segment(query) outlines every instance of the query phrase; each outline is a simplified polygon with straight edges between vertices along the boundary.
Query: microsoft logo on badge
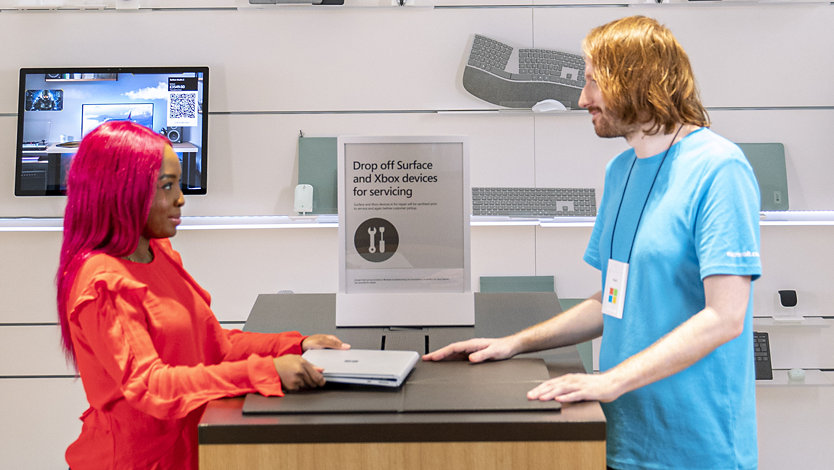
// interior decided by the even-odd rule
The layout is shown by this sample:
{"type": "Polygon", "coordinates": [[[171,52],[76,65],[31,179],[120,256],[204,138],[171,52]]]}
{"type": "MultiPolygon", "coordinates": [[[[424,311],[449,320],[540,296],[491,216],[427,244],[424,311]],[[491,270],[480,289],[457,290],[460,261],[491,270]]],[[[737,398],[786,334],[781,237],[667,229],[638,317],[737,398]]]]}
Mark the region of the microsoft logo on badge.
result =
{"type": "Polygon", "coordinates": [[[617,300],[618,290],[614,288],[610,288],[609,291],[609,297],[608,302],[612,304],[616,304],[617,300]]]}

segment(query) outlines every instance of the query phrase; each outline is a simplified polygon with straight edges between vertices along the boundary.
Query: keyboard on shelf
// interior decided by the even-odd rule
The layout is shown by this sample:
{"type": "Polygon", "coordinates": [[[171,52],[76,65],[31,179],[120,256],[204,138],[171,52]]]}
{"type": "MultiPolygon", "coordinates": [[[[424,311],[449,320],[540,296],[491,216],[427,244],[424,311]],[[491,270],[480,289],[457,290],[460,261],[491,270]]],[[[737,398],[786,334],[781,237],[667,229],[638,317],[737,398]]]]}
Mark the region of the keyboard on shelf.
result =
{"type": "Polygon", "coordinates": [[[475,35],[463,76],[463,86],[471,94],[490,103],[513,108],[530,108],[538,102],[547,99],[553,99],[562,103],[566,108],[577,110],[579,97],[584,84],[584,58],[580,55],[555,50],[526,48],[518,49],[493,39],[479,35],[475,35]]]}
{"type": "Polygon", "coordinates": [[[594,188],[551,188],[529,187],[472,187],[472,215],[477,216],[498,216],[544,218],[569,216],[590,217],[596,216],[596,201],[594,188]]]}
{"type": "Polygon", "coordinates": [[[755,372],[755,380],[773,380],[771,358],[768,333],[764,332],[754,332],[754,350],[755,372]]]}

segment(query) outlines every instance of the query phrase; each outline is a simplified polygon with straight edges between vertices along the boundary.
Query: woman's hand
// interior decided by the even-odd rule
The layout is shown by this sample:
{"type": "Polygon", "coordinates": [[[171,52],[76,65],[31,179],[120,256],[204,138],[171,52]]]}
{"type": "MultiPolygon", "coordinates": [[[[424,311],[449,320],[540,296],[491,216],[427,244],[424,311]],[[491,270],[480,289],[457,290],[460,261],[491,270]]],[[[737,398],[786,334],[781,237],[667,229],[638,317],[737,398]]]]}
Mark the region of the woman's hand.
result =
{"type": "Polygon", "coordinates": [[[339,349],[343,350],[350,349],[350,345],[341,341],[338,337],[328,334],[315,334],[304,339],[301,344],[302,351],[306,351],[312,349],[339,349]]]}
{"type": "Polygon", "coordinates": [[[307,361],[298,355],[284,355],[273,359],[275,368],[281,379],[282,386],[285,390],[292,391],[298,390],[304,388],[311,388],[324,386],[325,380],[322,374],[323,369],[316,366],[307,361]]]}

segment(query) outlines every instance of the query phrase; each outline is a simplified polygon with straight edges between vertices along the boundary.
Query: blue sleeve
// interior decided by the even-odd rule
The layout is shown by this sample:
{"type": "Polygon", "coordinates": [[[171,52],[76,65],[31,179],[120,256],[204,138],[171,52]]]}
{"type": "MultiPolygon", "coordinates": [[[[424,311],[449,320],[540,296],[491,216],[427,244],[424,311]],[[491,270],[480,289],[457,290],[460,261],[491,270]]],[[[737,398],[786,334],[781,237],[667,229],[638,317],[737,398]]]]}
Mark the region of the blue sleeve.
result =
{"type": "Polygon", "coordinates": [[[599,212],[598,214],[590,238],[583,257],[583,260],[591,266],[599,270],[603,269],[599,251],[599,249],[601,228],[603,224],[599,212]]]}
{"type": "Polygon", "coordinates": [[[606,164],[603,194],[599,206],[590,238],[583,257],[583,260],[591,266],[601,271],[603,266],[603,256],[600,252],[600,242],[607,212],[606,209],[609,198],[610,180],[611,169],[615,159],[606,164]]]}
{"type": "Polygon", "coordinates": [[[702,279],[715,274],[740,275],[750,275],[755,281],[761,274],[759,224],[760,194],[752,169],[743,156],[725,160],[713,170],[711,179],[706,177],[695,217],[695,244],[699,261],[702,279]]]}

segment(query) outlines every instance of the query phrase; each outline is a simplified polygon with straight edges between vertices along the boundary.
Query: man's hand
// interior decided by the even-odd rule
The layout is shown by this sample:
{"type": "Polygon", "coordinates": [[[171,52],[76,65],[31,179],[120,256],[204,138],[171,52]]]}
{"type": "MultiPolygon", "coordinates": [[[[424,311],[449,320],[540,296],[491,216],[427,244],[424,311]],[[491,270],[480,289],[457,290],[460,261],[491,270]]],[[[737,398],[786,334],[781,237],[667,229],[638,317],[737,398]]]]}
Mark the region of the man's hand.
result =
{"type": "Polygon", "coordinates": [[[543,401],[554,400],[561,402],[572,402],[588,400],[595,400],[603,402],[610,402],[618,398],[621,394],[608,375],[604,374],[567,374],[544,382],[528,392],[527,396],[528,400],[539,400],[543,401]]]}
{"type": "Polygon", "coordinates": [[[490,360],[502,360],[512,357],[515,353],[513,349],[513,341],[508,337],[503,338],[476,338],[460,342],[453,343],[423,356],[423,361],[462,360],[468,359],[471,362],[475,363],[490,360]]]}
{"type": "Polygon", "coordinates": [[[316,366],[307,361],[298,355],[284,355],[273,359],[275,368],[281,379],[282,386],[285,390],[292,391],[298,390],[304,388],[311,388],[324,386],[325,380],[322,374],[323,369],[316,366]]]}
{"type": "Polygon", "coordinates": [[[333,335],[325,334],[316,334],[308,337],[303,340],[301,346],[303,352],[312,349],[338,349],[343,350],[350,349],[350,345],[342,342],[339,338],[333,335]]]}

